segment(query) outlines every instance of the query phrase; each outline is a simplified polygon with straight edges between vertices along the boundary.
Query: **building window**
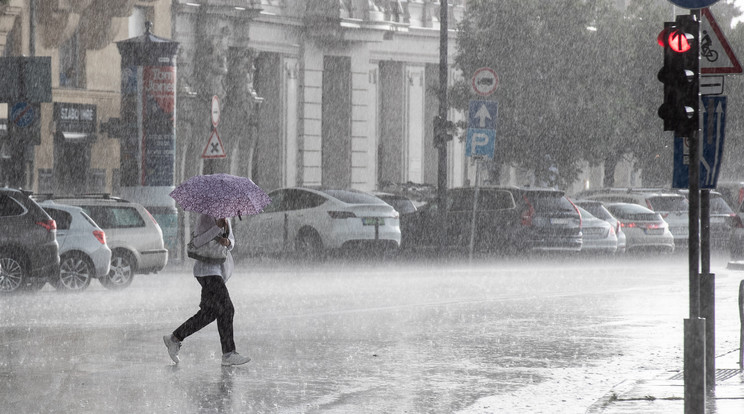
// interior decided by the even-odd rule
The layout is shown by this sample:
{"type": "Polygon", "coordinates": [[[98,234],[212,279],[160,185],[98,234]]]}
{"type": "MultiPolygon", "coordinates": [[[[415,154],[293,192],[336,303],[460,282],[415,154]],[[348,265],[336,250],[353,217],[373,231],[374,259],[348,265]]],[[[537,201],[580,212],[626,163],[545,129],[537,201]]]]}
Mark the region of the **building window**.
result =
{"type": "Polygon", "coordinates": [[[79,36],[77,30],[71,37],[60,46],[59,51],[59,58],[60,88],[70,88],[85,89],[85,50],[80,47],[79,36]]]}

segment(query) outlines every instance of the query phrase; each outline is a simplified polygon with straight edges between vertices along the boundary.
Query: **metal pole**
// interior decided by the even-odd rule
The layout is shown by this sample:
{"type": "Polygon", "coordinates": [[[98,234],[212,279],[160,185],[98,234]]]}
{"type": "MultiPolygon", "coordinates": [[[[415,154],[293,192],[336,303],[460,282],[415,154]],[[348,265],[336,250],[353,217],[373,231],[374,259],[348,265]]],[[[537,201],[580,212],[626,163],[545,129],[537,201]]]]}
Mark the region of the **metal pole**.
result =
{"type": "Polygon", "coordinates": [[[690,318],[696,318],[700,316],[699,272],[700,246],[699,240],[700,236],[699,229],[700,207],[699,177],[700,163],[699,136],[699,131],[695,130],[688,136],[690,161],[689,162],[689,212],[688,216],[689,230],[688,250],[689,258],[689,312],[690,318]]]}
{"type": "MultiPolygon", "coordinates": [[[[684,414],[696,414],[705,413],[706,376],[705,365],[705,319],[700,318],[700,284],[699,280],[700,240],[699,226],[700,210],[700,188],[699,184],[700,166],[700,156],[699,99],[696,99],[696,112],[698,116],[692,128],[687,134],[690,149],[689,158],[689,252],[689,308],[690,317],[684,321],[684,414]]],[[[700,32],[698,27],[698,33],[694,36],[698,52],[696,68],[697,80],[694,87],[699,88],[699,54],[700,32]]],[[[691,15],[699,22],[700,18],[700,9],[690,10],[691,15]]]]}
{"type": "Polygon", "coordinates": [[[740,326],[740,331],[739,364],[740,370],[744,370],[744,280],[740,281],[739,290],[738,302],[739,306],[740,326]]]}
{"type": "Polygon", "coordinates": [[[37,0],[30,0],[29,7],[29,55],[32,57],[36,56],[36,30],[37,24],[36,20],[37,8],[37,0]]]}
{"type": "MultiPolygon", "coordinates": [[[[446,120],[448,111],[448,95],[447,93],[448,81],[448,7],[447,0],[440,0],[440,52],[439,75],[439,109],[438,114],[441,120],[446,120]]],[[[439,223],[446,223],[447,207],[447,142],[440,142],[438,149],[438,163],[437,192],[439,223]]],[[[447,225],[440,226],[439,241],[439,248],[440,252],[444,252],[447,238],[447,225]]],[[[435,131],[435,135],[438,133],[443,134],[445,131],[435,131]]]]}
{"type": "Polygon", "coordinates": [[[704,274],[710,273],[710,261],[711,263],[710,254],[710,189],[700,189],[700,234],[701,268],[701,273],[704,274]]]}
{"type": "Polygon", "coordinates": [[[700,194],[700,230],[701,256],[700,295],[701,317],[706,320],[705,339],[706,344],[705,353],[706,381],[706,388],[711,392],[715,386],[715,275],[710,272],[710,189],[701,189],[700,194]]]}
{"type": "Polygon", "coordinates": [[[469,248],[469,261],[472,262],[473,256],[475,236],[477,220],[477,209],[479,194],[480,167],[480,158],[473,158],[476,164],[475,185],[472,214],[471,225],[469,248]]]}

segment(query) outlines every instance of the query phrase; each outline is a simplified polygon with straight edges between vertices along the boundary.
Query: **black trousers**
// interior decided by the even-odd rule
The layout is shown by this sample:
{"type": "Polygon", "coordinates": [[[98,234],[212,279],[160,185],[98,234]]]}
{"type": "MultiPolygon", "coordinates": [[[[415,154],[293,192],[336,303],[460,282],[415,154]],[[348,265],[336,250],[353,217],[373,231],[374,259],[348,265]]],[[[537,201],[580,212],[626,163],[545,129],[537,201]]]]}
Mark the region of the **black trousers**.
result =
{"type": "Polygon", "coordinates": [[[198,312],[174,331],[173,334],[177,340],[181,341],[216,320],[223,354],[234,351],[235,347],[233,336],[233,326],[234,308],[227,289],[221,276],[207,276],[205,277],[196,277],[197,281],[201,284],[202,288],[201,293],[200,308],[198,312]]]}

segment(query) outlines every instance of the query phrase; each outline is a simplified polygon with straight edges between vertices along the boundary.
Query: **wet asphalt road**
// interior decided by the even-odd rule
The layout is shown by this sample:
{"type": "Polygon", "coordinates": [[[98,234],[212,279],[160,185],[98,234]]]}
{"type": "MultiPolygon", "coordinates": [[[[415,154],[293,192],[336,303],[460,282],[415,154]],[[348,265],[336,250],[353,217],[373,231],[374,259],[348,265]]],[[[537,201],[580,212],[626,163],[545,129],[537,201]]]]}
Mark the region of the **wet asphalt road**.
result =
{"type": "MultiPolygon", "coordinates": [[[[687,256],[677,255],[659,258],[487,260],[456,262],[431,261],[369,264],[337,260],[321,265],[300,265],[269,261],[242,261],[228,285],[236,308],[235,334],[238,351],[254,359],[242,367],[221,368],[218,334],[214,324],[184,341],[180,365],[172,365],[161,339],[197,310],[200,289],[187,267],[173,266],[157,275],[138,275],[129,289],[109,292],[94,281],[85,293],[64,295],[47,286],[39,293],[0,297],[0,406],[3,412],[24,413],[58,412],[81,413],[317,413],[499,413],[582,413],[615,384],[627,378],[642,379],[682,365],[682,320],[688,316],[687,256]]],[[[738,285],[744,273],[725,270],[726,259],[714,258],[713,270],[717,275],[718,354],[738,348],[738,285]]]]}

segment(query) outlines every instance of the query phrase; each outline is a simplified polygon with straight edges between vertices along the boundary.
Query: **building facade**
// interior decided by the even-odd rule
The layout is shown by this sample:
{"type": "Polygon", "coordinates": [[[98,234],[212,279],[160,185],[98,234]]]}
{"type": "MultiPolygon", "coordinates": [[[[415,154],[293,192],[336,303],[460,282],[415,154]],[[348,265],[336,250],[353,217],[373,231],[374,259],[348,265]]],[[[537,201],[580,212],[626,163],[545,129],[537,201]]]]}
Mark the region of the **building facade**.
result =
{"type": "MultiPolygon", "coordinates": [[[[437,152],[433,145],[433,119],[438,110],[439,64],[439,3],[432,0],[392,1],[267,0],[246,2],[177,0],[173,4],[173,39],[181,44],[179,63],[179,139],[190,142],[178,155],[177,168],[184,177],[204,171],[219,171],[248,176],[267,190],[287,186],[321,186],[377,190],[391,183],[437,183],[437,152]],[[201,159],[216,127],[226,158],[201,159]],[[209,118],[210,102],[217,95],[220,107],[220,124],[214,128],[209,118]]],[[[465,162],[461,143],[449,143],[449,185],[464,183],[465,162]]],[[[449,11],[453,23],[463,10],[463,2],[452,2],[449,11]]],[[[448,54],[452,56],[455,41],[453,31],[448,54]]]]}
{"type": "MultiPolygon", "coordinates": [[[[121,140],[109,127],[109,120],[120,117],[122,69],[116,43],[143,34],[146,20],[154,22],[153,34],[179,42],[177,93],[176,182],[203,172],[228,172],[251,177],[266,189],[295,185],[345,187],[374,191],[392,183],[437,183],[437,152],[433,145],[433,118],[438,109],[439,1],[430,0],[393,1],[269,0],[120,0],[8,0],[0,3],[0,49],[3,57],[25,56],[50,57],[52,101],[38,104],[38,139],[21,143],[9,139],[17,128],[11,115],[15,102],[0,103],[0,139],[6,145],[0,155],[4,184],[57,194],[109,192],[119,196],[121,181],[121,140]],[[205,150],[215,128],[224,158],[208,158],[205,150]],[[217,96],[220,114],[218,126],[211,125],[211,101],[217,96]],[[21,165],[23,172],[9,181],[7,171],[21,165]]],[[[467,167],[462,146],[457,140],[449,144],[448,176],[451,187],[464,184],[467,167]]],[[[464,9],[462,0],[450,3],[450,28],[464,9]]],[[[454,51],[454,31],[450,32],[449,55],[454,51]]]]}
{"type": "Polygon", "coordinates": [[[38,130],[31,134],[35,139],[21,140],[13,139],[23,128],[13,110],[20,102],[0,102],[0,123],[8,133],[0,135],[0,157],[2,161],[1,184],[31,189],[36,192],[57,194],[117,192],[120,185],[120,143],[117,137],[110,136],[98,126],[112,118],[119,117],[121,84],[120,57],[115,42],[142,34],[147,20],[154,21],[156,32],[165,37],[171,34],[170,2],[154,0],[126,1],[83,0],[7,0],[0,3],[0,56],[6,58],[23,56],[50,58],[51,101],[38,103],[33,118],[38,130]],[[15,169],[21,172],[9,178],[9,172],[15,169]]]}

